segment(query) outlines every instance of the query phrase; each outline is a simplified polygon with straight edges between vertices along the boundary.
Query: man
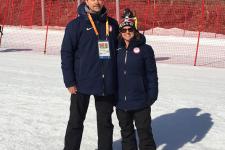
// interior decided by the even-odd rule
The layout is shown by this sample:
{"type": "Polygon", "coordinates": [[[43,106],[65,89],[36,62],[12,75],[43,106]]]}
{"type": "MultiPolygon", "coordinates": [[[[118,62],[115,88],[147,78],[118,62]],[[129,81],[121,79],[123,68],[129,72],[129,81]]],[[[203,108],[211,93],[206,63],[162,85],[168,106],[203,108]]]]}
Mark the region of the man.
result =
{"type": "Polygon", "coordinates": [[[113,110],[115,87],[116,67],[115,62],[116,64],[115,58],[117,42],[118,26],[117,22],[113,19],[107,16],[107,11],[103,3],[104,0],[87,0],[78,7],[78,12],[79,16],[68,24],[66,28],[61,50],[62,68],[65,86],[66,86],[71,94],[71,99],[70,114],[65,137],[65,145],[64,150],[79,150],[83,131],[83,122],[84,122],[89,102],[90,95],[94,95],[97,118],[98,146],[98,150],[112,150],[112,142],[113,126],[111,117],[113,110]]]}

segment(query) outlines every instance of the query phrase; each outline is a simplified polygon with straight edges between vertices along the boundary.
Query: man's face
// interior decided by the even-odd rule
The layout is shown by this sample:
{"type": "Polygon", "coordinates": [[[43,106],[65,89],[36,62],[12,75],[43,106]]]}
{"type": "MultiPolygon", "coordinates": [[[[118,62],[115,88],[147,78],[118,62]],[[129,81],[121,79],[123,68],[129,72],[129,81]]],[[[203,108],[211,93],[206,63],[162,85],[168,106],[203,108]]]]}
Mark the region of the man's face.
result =
{"type": "Polygon", "coordinates": [[[91,12],[91,13],[95,13],[100,12],[104,4],[104,0],[86,0],[86,3],[89,8],[91,12]]]}

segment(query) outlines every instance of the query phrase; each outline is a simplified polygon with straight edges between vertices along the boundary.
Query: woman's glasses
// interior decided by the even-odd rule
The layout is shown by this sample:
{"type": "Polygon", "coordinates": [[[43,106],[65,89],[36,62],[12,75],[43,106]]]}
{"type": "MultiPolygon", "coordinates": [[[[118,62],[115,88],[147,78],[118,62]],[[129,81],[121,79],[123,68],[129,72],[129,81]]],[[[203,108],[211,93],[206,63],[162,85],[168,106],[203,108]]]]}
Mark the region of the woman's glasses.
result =
{"type": "Polygon", "coordinates": [[[121,30],[122,33],[126,33],[127,31],[130,32],[134,32],[134,30],[135,29],[131,28],[124,29],[126,28],[122,29],[121,30]]]}

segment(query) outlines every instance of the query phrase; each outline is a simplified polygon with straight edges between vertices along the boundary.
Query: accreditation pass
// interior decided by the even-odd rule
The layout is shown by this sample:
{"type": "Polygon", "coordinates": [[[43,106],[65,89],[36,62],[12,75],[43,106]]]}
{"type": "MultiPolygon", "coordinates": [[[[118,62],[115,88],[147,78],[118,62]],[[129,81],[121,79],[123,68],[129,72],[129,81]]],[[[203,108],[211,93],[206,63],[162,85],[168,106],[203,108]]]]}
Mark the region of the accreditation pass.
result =
{"type": "Polygon", "coordinates": [[[99,58],[102,59],[110,59],[110,52],[109,45],[109,41],[98,41],[99,54],[99,58]]]}

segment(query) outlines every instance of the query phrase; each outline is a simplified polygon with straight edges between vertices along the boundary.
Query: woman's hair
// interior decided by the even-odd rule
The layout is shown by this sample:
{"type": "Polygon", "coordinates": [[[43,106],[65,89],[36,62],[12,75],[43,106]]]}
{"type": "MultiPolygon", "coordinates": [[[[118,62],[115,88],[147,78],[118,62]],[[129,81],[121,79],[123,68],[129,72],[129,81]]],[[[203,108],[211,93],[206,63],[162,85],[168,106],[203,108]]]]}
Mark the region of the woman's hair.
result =
{"type": "MultiPolygon", "coordinates": [[[[138,30],[134,29],[134,37],[132,38],[139,40],[140,38],[140,34],[138,30]]],[[[123,33],[119,32],[118,37],[119,40],[123,40],[122,34],[123,33]]]]}

